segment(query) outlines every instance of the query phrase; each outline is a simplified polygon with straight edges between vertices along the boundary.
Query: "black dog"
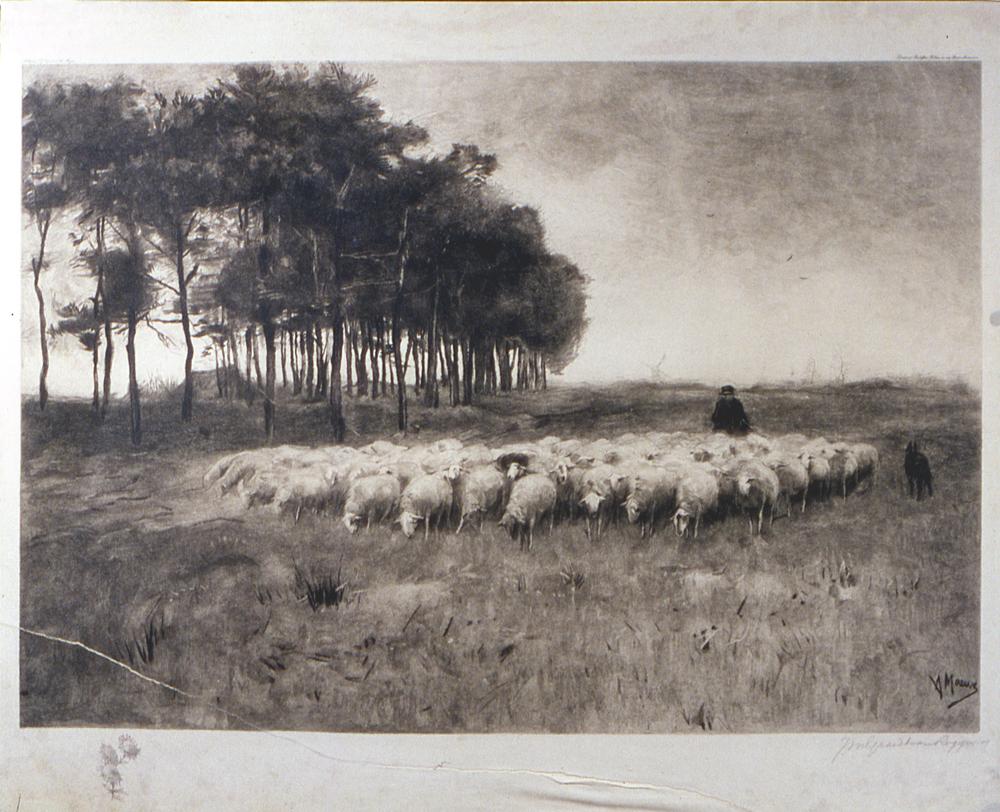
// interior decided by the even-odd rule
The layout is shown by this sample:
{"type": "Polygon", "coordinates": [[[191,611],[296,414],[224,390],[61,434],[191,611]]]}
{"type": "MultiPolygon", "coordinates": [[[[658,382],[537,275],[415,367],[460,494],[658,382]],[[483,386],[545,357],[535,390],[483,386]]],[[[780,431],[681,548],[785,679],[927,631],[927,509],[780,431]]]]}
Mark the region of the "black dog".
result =
{"type": "Polygon", "coordinates": [[[910,441],[906,446],[904,462],[904,469],[909,485],[909,494],[911,498],[915,496],[918,501],[922,498],[925,487],[929,496],[933,496],[932,475],[928,458],[919,450],[918,444],[914,441],[910,441]]]}

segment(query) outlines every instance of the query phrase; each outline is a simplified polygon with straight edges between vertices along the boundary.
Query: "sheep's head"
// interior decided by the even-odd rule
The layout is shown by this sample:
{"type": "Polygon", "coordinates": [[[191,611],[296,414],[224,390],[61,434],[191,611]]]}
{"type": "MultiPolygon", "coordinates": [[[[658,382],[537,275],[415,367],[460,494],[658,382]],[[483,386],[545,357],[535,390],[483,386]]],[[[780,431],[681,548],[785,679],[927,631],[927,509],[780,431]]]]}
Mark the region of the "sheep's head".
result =
{"type": "Polygon", "coordinates": [[[445,479],[451,482],[457,481],[461,476],[463,472],[462,468],[460,464],[452,464],[443,470],[441,474],[445,479]]]}
{"type": "Polygon", "coordinates": [[[713,455],[709,450],[702,448],[696,448],[691,451],[690,455],[695,462],[706,462],[712,459],[713,455]]]}
{"type": "Polygon", "coordinates": [[[508,468],[506,476],[511,480],[515,480],[527,472],[527,468],[519,462],[512,462],[508,468]]]}
{"type": "Polygon", "coordinates": [[[342,519],[342,521],[349,533],[353,534],[357,532],[360,526],[361,516],[354,513],[345,513],[342,519]]]}
{"type": "Polygon", "coordinates": [[[554,482],[558,484],[564,484],[569,478],[569,466],[565,461],[561,461],[550,471],[550,475],[554,482]]]}
{"type": "Polygon", "coordinates": [[[402,512],[397,520],[403,533],[406,538],[411,538],[414,534],[419,524],[423,521],[423,517],[417,515],[409,512],[402,512]]]}
{"type": "Polygon", "coordinates": [[[635,496],[630,496],[626,502],[625,505],[628,521],[633,524],[638,521],[640,513],[640,509],[635,496]]]}
{"type": "Polygon", "coordinates": [[[676,534],[679,536],[685,536],[690,522],[691,514],[688,509],[681,507],[676,510],[673,519],[676,534]]]}
{"type": "Polygon", "coordinates": [[[594,492],[590,492],[580,500],[580,505],[587,511],[590,516],[593,516],[597,514],[601,505],[605,498],[594,492]]]}
{"type": "Polygon", "coordinates": [[[509,535],[513,538],[515,534],[518,522],[514,516],[509,512],[505,512],[501,519],[499,521],[497,525],[507,531],[509,535]]]}

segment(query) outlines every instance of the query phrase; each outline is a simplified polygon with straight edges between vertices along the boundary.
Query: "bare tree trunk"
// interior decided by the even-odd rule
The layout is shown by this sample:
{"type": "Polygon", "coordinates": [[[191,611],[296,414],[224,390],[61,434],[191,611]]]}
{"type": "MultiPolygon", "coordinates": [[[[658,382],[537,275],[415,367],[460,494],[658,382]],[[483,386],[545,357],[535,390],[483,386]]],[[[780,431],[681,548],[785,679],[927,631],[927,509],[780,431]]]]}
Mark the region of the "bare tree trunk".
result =
{"type": "Polygon", "coordinates": [[[182,400],[181,419],[185,422],[192,420],[194,391],[193,380],[193,367],[194,347],[191,332],[188,308],[187,286],[198,269],[197,263],[190,275],[185,275],[184,257],[185,255],[187,234],[179,222],[175,228],[176,266],[180,314],[186,347],[184,389],[182,400]]]}
{"type": "Polygon", "coordinates": [[[343,330],[344,330],[343,346],[346,351],[346,363],[345,367],[346,375],[346,390],[349,398],[353,395],[352,389],[353,387],[353,356],[351,348],[352,346],[352,333],[349,327],[349,322],[344,320],[343,330]]]}
{"type": "Polygon", "coordinates": [[[140,395],[137,379],[135,343],[137,316],[135,310],[130,310],[128,314],[128,328],[126,349],[129,367],[130,426],[130,434],[132,445],[138,447],[141,443],[141,418],[140,395]]]}
{"type": "Polygon", "coordinates": [[[307,400],[312,401],[314,397],[314,370],[315,340],[312,325],[308,324],[305,329],[306,359],[306,375],[305,384],[307,400]]]}
{"type": "Polygon", "coordinates": [[[286,349],[287,329],[283,325],[280,329],[280,359],[282,382],[282,388],[287,388],[286,354],[286,349]]]}
{"type": "Polygon", "coordinates": [[[218,397],[221,399],[224,395],[224,391],[222,373],[220,366],[220,356],[218,343],[213,341],[213,353],[215,372],[215,377],[217,385],[218,397]]]}
{"type": "Polygon", "coordinates": [[[426,349],[426,363],[424,367],[424,404],[429,407],[437,408],[439,404],[439,387],[437,377],[438,327],[437,323],[440,279],[435,276],[432,312],[429,328],[425,337],[426,349]]]}
{"type": "Polygon", "coordinates": [[[324,341],[324,334],[323,329],[318,323],[315,328],[316,334],[316,341],[317,353],[316,357],[317,369],[317,376],[316,393],[317,399],[327,396],[327,360],[326,347],[328,342],[324,341]]]}
{"type": "Polygon", "coordinates": [[[265,383],[264,387],[265,399],[264,407],[265,421],[265,432],[268,442],[273,441],[275,431],[274,418],[274,407],[276,372],[275,326],[271,319],[267,319],[262,326],[265,344],[265,383]]]}
{"type": "Polygon", "coordinates": [[[381,369],[380,373],[381,377],[381,395],[386,397],[387,391],[387,357],[385,339],[385,329],[384,320],[379,320],[377,331],[381,369]]]}
{"type": "Polygon", "coordinates": [[[547,369],[546,358],[543,353],[541,356],[541,386],[542,390],[547,390],[547,369]]]}
{"type": "Polygon", "coordinates": [[[100,357],[99,351],[100,343],[100,327],[98,324],[94,331],[94,343],[92,353],[93,394],[92,397],[92,411],[95,415],[99,415],[100,411],[99,363],[100,357]]]}
{"type": "Polygon", "coordinates": [[[473,397],[473,371],[474,359],[471,338],[466,338],[461,343],[464,364],[463,377],[462,401],[463,405],[471,405],[473,397]]]}
{"type": "Polygon", "coordinates": [[[37,227],[40,237],[40,245],[38,259],[32,258],[32,265],[34,288],[38,303],[39,327],[42,364],[39,379],[39,408],[44,411],[48,401],[47,382],[47,374],[49,366],[49,357],[46,333],[47,329],[43,294],[40,285],[40,274],[44,264],[45,247],[52,215],[48,212],[39,215],[37,222],[37,227]]]}
{"type": "Polygon", "coordinates": [[[371,377],[370,398],[373,400],[377,398],[379,393],[379,370],[377,354],[376,336],[373,333],[371,323],[367,323],[365,329],[365,342],[368,352],[371,370],[371,377]]]}
{"type": "Polygon", "coordinates": [[[255,390],[253,384],[253,372],[252,367],[254,355],[253,348],[253,326],[251,325],[245,329],[245,351],[246,381],[246,393],[245,395],[248,406],[254,402],[255,390]]]}
{"type": "MultiPolygon", "coordinates": [[[[333,331],[331,345],[331,375],[329,387],[329,414],[335,440],[339,443],[344,441],[346,426],[343,413],[341,368],[344,352],[344,327],[342,314],[338,303],[335,307],[333,321],[333,331]]],[[[349,361],[346,369],[351,370],[349,361]]]]}

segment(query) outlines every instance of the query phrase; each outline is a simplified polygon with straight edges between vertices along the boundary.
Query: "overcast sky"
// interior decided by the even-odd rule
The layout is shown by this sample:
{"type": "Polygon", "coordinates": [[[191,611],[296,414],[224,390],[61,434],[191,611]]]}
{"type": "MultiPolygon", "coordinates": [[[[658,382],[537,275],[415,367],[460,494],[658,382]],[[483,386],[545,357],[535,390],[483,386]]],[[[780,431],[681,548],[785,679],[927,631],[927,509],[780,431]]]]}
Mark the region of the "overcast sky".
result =
{"type": "MultiPolygon", "coordinates": [[[[842,364],[847,377],[925,374],[980,382],[980,82],[977,62],[903,62],[857,64],[523,63],[385,63],[351,66],[377,76],[375,95],[394,119],[412,119],[426,127],[441,150],[456,142],[473,142],[500,158],[496,179],[515,201],[539,207],[552,250],[569,255],[590,278],[589,330],[564,379],[575,381],[648,377],[656,364],[666,378],[739,383],[806,377],[814,364],[817,379],[837,376],[842,364]]],[[[211,66],[41,68],[27,75],[98,81],[123,72],[163,92],[200,90],[228,69],[211,66]]],[[[49,386],[55,393],[87,393],[90,383],[87,355],[68,344],[54,349],[49,386]]],[[[37,305],[26,273],[22,306],[25,343],[23,385],[30,392],[38,386],[37,305]]],[[[182,377],[182,350],[167,351],[148,335],[141,347],[140,376],[182,377]]],[[[56,281],[69,254],[63,234],[54,236],[46,289],[61,301],[73,297],[75,282],[56,281]]],[[[25,267],[38,236],[25,230],[25,267]]]]}

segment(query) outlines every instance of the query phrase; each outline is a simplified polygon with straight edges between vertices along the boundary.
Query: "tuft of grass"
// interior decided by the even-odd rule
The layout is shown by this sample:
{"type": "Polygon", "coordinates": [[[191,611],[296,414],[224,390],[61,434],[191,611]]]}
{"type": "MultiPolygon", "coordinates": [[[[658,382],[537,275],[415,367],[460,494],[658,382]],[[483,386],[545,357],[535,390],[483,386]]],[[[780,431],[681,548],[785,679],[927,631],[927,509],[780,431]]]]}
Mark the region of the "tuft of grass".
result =
{"type": "Polygon", "coordinates": [[[317,575],[303,571],[296,564],[295,569],[296,587],[301,596],[305,597],[311,609],[315,612],[322,608],[331,607],[339,607],[345,600],[348,583],[342,579],[342,569],[338,568],[336,575],[331,574],[317,575]]]}

